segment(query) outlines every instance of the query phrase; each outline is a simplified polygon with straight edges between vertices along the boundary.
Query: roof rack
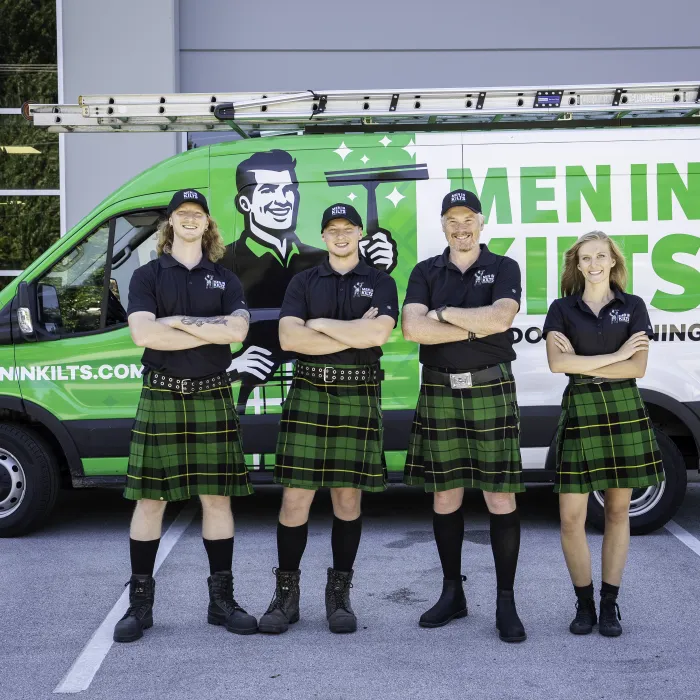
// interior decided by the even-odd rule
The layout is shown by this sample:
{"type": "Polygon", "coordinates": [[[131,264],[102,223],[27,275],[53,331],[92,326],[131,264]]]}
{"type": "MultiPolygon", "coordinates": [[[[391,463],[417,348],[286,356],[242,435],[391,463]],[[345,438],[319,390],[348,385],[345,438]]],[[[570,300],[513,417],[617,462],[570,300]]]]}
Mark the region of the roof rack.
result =
{"type": "Polygon", "coordinates": [[[700,86],[700,82],[620,85],[601,85],[462,89],[317,91],[257,93],[182,93],[170,94],[92,95],[80,96],[78,105],[39,104],[25,103],[22,114],[38,127],[54,132],[119,132],[235,131],[244,137],[261,135],[268,131],[306,132],[404,129],[427,131],[455,128],[492,128],[496,125],[518,128],[525,126],[567,126],[574,122],[635,124],[669,122],[700,123],[700,86]]]}

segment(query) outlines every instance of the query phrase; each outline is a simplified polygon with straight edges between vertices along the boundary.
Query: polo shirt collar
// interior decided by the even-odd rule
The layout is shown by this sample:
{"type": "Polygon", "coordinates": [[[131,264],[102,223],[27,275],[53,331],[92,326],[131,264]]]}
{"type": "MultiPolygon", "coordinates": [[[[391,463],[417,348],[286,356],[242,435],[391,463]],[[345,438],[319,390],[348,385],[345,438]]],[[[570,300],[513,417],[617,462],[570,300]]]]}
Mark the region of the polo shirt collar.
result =
{"type": "MultiPolygon", "coordinates": [[[[604,306],[606,307],[614,302],[618,302],[625,304],[627,301],[625,293],[620,290],[617,286],[613,287],[614,298],[604,306]]],[[[592,314],[590,307],[582,300],[582,292],[574,295],[575,303],[579,308],[592,314]]]]}
{"type": "MultiPolygon", "coordinates": [[[[181,263],[174,259],[172,255],[168,253],[163,253],[158,260],[162,268],[168,268],[178,266],[185,267],[181,263]]],[[[211,262],[207,256],[203,254],[202,258],[198,264],[192,269],[196,269],[199,267],[205,268],[211,271],[215,271],[215,266],[213,262],[211,262]]]]}
{"type": "MultiPolygon", "coordinates": [[[[474,269],[478,267],[485,267],[497,262],[497,256],[489,250],[486,244],[479,244],[480,250],[479,256],[469,269],[474,269]]],[[[436,258],[433,265],[437,267],[447,267],[450,262],[449,258],[450,252],[450,248],[448,245],[441,255],[436,258]]]]}
{"type": "MultiPolygon", "coordinates": [[[[370,271],[370,267],[361,256],[359,262],[352,270],[345,274],[351,274],[363,276],[369,275],[370,271]]],[[[339,275],[330,265],[329,260],[327,257],[320,266],[320,270],[319,275],[323,277],[333,275],[339,275]]]]}

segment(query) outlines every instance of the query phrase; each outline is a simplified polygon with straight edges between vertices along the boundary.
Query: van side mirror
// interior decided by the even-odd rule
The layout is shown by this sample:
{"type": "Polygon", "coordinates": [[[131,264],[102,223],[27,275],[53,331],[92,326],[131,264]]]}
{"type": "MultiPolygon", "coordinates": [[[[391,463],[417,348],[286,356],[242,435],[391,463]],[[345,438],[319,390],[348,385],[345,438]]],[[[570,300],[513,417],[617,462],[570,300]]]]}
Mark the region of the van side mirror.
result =
{"type": "Polygon", "coordinates": [[[21,282],[18,287],[18,300],[17,319],[22,337],[25,341],[34,342],[37,340],[34,325],[34,320],[32,312],[32,305],[30,301],[29,285],[25,282],[21,282]]]}
{"type": "Polygon", "coordinates": [[[63,325],[57,289],[52,285],[41,282],[38,286],[37,297],[37,315],[39,320],[46,330],[51,333],[55,333],[59,331],[63,325]]]}

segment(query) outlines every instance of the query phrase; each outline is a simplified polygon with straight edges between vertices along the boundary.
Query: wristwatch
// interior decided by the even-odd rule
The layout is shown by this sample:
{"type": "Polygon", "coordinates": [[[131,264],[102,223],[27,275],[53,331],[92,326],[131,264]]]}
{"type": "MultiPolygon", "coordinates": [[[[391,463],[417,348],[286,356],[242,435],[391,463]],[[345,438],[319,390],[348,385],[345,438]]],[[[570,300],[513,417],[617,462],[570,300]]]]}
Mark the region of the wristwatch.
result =
{"type": "Polygon", "coordinates": [[[446,305],[442,305],[436,309],[436,314],[438,318],[438,320],[442,323],[447,323],[442,314],[442,313],[447,307],[446,305]]]}

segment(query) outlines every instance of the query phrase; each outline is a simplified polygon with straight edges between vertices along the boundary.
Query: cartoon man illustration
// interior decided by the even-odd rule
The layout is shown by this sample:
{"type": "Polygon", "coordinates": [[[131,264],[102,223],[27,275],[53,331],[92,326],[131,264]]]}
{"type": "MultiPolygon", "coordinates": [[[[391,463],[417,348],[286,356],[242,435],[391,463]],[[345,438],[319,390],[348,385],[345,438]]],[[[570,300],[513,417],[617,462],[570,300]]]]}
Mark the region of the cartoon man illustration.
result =
{"type": "MultiPolygon", "coordinates": [[[[245,218],[244,229],[236,241],[228,246],[222,264],[235,272],[241,281],[252,317],[249,333],[242,349],[235,357],[229,369],[238,372],[241,378],[241,388],[238,400],[238,412],[245,413],[245,405],[257,385],[266,382],[283,363],[291,361],[295,355],[281,351],[278,335],[278,315],[288,283],[295,274],[324,262],[328,251],[301,242],[296,231],[300,194],[295,166],[297,161],[286,151],[275,149],[254,154],[239,164],[236,171],[236,206],[245,218]]],[[[396,248],[392,240],[384,236],[377,240],[368,240],[362,249],[366,262],[382,269],[393,266],[396,248]]]]}

